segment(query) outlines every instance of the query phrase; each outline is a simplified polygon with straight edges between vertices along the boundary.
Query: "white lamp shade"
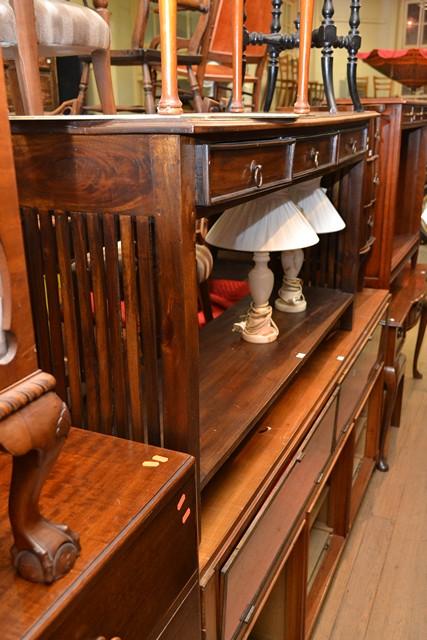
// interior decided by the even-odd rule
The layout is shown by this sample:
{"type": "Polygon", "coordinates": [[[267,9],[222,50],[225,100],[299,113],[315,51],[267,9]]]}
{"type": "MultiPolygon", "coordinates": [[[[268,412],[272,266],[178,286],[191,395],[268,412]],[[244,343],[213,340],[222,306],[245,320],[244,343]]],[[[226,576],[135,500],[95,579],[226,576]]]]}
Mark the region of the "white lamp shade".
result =
{"type": "Polygon", "coordinates": [[[288,193],[301,209],[307,219],[318,234],[330,233],[339,231],[345,228],[345,223],[334,206],[327,196],[324,189],[320,187],[320,178],[318,178],[289,188],[288,193]]]}
{"type": "Polygon", "coordinates": [[[209,231],[206,237],[207,243],[226,249],[246,251],[274,251],[291,250],[311,246],[320,241],[313,228],[285,191],[281,190],[231,208],[225,211],[209,231]]]}

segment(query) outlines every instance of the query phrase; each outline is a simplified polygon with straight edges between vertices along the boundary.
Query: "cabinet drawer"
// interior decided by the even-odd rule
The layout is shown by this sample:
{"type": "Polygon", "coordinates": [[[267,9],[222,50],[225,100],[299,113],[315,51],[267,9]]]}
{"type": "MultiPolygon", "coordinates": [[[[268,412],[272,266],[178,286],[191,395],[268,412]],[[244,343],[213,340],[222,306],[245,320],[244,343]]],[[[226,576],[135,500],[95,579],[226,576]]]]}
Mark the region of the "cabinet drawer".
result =
{"type": "Polygon", "coordinates": [[[261,192],[265,189],[282,184],[285,186],[291,179],[293,151],[293,139],[241,143],[225,143],[196,146],[196,156],[197,170],[196,174],[197,186],[197,205],[209,205],[253,193],[261,192]]]}
{"type": "Polygon", "coordinates": [[[378,324],[374,331],[367,341],[350,370],[346,374],[340,384],[340,389],[338,405],[337,424],[338,441],[342,433],[346,431],[358,406],[364,390],[369,382],[374,367],[381,359],[381,353],[383,346],[383,328],[382,324],[378,324]]]}
{"type": "Polygon", "coordinates": [[[367,132],[365,128],[361,128],[343,132],[340,134],[339,145],[338,161],[343,161],[366,151],[366,142],[367,132]]]}
{"type": "Polygon", "coordinates": [[[139,640],[143,637],[149,640],[157,638],[175,609],[181,604],[181,594],[192,580],[197,581],[197,543],[194,482],[193,478],[175,492],[155,517],[129,535],[123,544],[117,542],[118,549],[108,557],[90,581],[82,585],[69,604],[44,634],[44,640],[62,639],[67,640],[87,640],[102,636],[109,638],[118,636],[126,640],[139,640]],[[184,506],[178,510],[177,506],[184,493],[186,497],[184,506]],[[191,509],[188,517],[184,518],[187,508],[191,509]]]}
{"type": "Polygon", "coordinates": [[[310,140],[302,140],[297,142],[295,146],[295,150],[293,172],[294,178],[303,175],[321,168],[325,168],[334,164],[336,157],[336,150],[337,134],[327,136],[323,136],[311,137],[310,140]]]}
{"type": "Polygon", "coordinates": [[[333,442],[337,401],[337,392],[331,398],[280,480],[272,491],[221,571],[222,618],[221,623],[221,640],[229,640],[238,637],[239,633],[252,618],[265,583],[278,560],[285,550],[289,535],[303,513],[305,506],[330,458],[333,442]]]}

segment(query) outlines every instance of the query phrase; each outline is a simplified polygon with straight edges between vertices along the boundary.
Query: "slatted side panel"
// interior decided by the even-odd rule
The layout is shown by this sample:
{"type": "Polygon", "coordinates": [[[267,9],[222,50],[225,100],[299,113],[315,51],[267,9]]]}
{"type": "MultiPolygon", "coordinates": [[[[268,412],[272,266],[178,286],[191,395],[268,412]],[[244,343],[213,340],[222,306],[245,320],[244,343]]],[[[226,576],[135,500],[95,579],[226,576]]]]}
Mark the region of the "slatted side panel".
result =
{"type": "Polygon", "coordinates": [[[22,215],[40,366],[56,376],[58,393],[68,402],[74,425],[139,441],[161,444],[161,412],[159,406],[161,396],[155,275],[156,265],[154,246],[155,230],[153,218],[131,214],[90,214],[79,212],[43,211],[25,208],[22,215]]]}

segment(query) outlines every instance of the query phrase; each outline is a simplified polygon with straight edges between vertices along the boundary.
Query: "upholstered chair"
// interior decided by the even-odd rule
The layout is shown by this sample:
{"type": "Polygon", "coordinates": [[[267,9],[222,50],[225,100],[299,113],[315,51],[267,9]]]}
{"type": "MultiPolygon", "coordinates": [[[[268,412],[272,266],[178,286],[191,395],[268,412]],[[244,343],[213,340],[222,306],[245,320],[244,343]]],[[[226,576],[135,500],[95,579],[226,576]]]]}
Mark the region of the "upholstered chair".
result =
{"type": "Polygon", "coordinates": [[[43,114],[42,96],[38,68],[38,57],[55,57],[77,55],[91,55],[94,73],[103,111],[110,114],[116,112],[112,86],[109,49],[110,45],[110,31],[108,23],[108,0],[94,0],[95,9],[65,0],[0,0],[0,43],[5,60],[14,60],[24,112],[32,115],[43,114]]]}

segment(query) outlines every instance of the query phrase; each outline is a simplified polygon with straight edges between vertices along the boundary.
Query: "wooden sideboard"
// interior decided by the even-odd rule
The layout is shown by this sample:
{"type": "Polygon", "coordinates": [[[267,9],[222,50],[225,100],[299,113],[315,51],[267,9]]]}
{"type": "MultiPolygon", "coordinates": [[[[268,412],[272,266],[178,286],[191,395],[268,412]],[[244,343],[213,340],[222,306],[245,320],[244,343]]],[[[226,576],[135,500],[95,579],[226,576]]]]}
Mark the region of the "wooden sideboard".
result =
{"type": "Polygon", "coordinates": [[[13,569],[2,560],[8,556],[11,537],[6,518],[6,504],[9,467],[3,463],[0,474],[1,510],[0,616],[3,640],[13,640],[17,638],[79,640],[121,638],[125,640],[174,640],[181,637],[196,640],[201,637],[197,551],[197,524],[194,461],[190,456],[72,428],[63,450],[56,474],[47,481],[42,501],[46,514],[53,518],[62,517],[80,532],[82,551],[72,571],[64,578],[50,586],[30,584],[15,576],[13,569]]]}
{"type": "Polygon", "coordinates": [[[307,637],[331,575],[377,456],[383,379],[383,351],[379,322],[385,320],[389,294],[381,290],[360,292],[360,255],[367,241],[362,225],[364,177],[370,127],[377,115],[368,113],[312,116],[292,121],[279,117],[259,120],[246,116],[137,117],[12,120],[12,126],[39,359],[57,377],[59,393],[69,401],[74,424],[195,454],[197,464],[202,523],[200,553],[205,638],[246,638],[252,633],[285,564],[293,575],[287,638],[307,637]],[[199,331],[194,243],[196,218],[216,215],[234,204],[319,175],[347,225],[339,234],[323,236],[318,246],[305,252],[304,279],[308,309],[302,314],[274,314],[281,333],[277,341],[266,346],[246,343],[230,330],[248,304],[244,300],[199,331]],[[313,588],[306,590],[309,533],[315,520],[321,490],[328,526],[332,528],[332,551],[319,577],[312,577],[313,588]],[[261,548],[266,557],[248,574],[253,558],[259,559],[261,548]],[[352,482],[357,440],[361,454],[352,482]],[[254,165],[261,166],[262,180],[254,174],[254,165]]]}

